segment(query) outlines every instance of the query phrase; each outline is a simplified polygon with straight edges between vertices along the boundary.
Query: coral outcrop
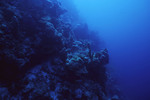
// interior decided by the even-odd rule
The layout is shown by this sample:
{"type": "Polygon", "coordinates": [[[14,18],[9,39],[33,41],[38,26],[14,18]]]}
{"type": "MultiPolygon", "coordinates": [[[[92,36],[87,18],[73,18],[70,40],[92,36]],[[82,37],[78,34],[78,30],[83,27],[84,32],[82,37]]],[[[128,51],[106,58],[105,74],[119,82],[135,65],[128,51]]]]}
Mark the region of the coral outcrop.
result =
{"type": "MultiPolygon", "coordinates": [[[[83,34],[80,27],[72,28],[73,27],[71,23],[65,20],[67,11],[68,10],[64,9],[60,2],[56,0],[1,0],[0,3],[0,68],[0,99],[3,100],[105,100],[107,95],[106,90],[105,84],[107,79],[106,69],[104,65],[108,63],[109,59],[108,50],[104,49],[98,52],[93,52],[91,47],[91,43],[90,39],[85,39],[88,34],[79,39],[79,33],[83,34]]],[[[89,31],[89,30],[85,28],[85,31],[89,31]]]]}

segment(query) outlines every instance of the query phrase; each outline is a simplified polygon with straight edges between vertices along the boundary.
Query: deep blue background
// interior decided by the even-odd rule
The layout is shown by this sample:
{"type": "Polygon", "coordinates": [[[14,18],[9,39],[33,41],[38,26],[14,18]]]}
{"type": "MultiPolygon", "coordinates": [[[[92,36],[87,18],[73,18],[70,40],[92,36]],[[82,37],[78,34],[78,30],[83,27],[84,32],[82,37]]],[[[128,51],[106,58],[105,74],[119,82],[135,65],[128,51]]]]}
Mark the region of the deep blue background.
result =
{"type": "MultiPolygon", "coordinates": [[[[132,99],[130,100],[150,100],[150,94],[149,96],[150,90],[150,1],[148,0],[72,0],[75,6],[79,15],[81,16],[82,20],[87,22],[91,29],[97,30],[106,44],[106,46],[109,50],[110,58],[110,62],[109,67],[111,67],[114,69],[114,73],[119,81],[122,91],[132,99]]],[[[70,12],[74,12],[73,6],[69,6],[67,7],[71,7],[70,12]]],[[[67,0],[65,2],[70,4],[72,3],[67,1],[71,1],[71,0],[67,0]]]]}

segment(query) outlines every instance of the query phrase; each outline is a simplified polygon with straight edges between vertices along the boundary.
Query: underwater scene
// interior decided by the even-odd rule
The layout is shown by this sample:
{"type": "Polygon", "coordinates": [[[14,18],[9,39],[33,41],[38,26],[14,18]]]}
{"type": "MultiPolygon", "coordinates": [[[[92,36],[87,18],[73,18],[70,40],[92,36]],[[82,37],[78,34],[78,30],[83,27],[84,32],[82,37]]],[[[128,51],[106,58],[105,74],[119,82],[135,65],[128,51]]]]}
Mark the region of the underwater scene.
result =
{"type": "Polygon", "coordinates": [[[150,100],[150,0],[0,0],[0,100],[150,100]]]}

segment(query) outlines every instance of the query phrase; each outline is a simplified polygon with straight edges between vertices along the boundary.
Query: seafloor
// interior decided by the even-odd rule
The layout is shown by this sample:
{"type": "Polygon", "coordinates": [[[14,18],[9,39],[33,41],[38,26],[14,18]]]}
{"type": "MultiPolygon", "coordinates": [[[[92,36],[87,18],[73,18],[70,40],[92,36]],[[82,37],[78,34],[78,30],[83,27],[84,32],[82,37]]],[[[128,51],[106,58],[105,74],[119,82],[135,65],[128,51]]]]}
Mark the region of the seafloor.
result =
{"type": "Polygon", "coordinates": [[[63,5],[59,1],[55,0],[0,0],[0,100],[120,100],[117,94],[117,89],[112,90],[107,87],[112,84],[107,82],[110,77],[106,69],[105,65],[108,64],[109,60],[108,50],[99,48],[99,39],[96,35],[96,32],[89,30],[87,25],[82,23],[78,24],[72,24],[73,20],[67,13],[67,9],[64,9],[63,5]],[[108,88],[110,92],[108,92],[108,88]]]}

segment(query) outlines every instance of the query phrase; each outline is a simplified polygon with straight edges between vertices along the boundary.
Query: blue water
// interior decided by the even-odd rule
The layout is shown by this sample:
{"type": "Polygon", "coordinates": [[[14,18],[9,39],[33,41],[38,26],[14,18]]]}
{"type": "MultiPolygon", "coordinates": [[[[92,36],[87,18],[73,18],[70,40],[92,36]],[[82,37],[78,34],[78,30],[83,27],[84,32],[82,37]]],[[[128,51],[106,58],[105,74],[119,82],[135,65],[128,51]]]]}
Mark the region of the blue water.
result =
{"type": "MultiPolygon", "coordinates": [[[[89,27],[92,29],[99,31],[99,33],[103,40],[104,40],[109,51],[110,57],[110,63],[108,67],[112,67],[119,83],[123,93],[128,96],[131,100],[150,100],[150,94],[149,96],[150,90],[150,36],[150,1],[148,0],[72,0],[76,8],[78,13],[82,19],[83,20],[88,23],[89,27]]],[[[68,1],[70,0],[66,0],[66,2],[68,1]]]]}

